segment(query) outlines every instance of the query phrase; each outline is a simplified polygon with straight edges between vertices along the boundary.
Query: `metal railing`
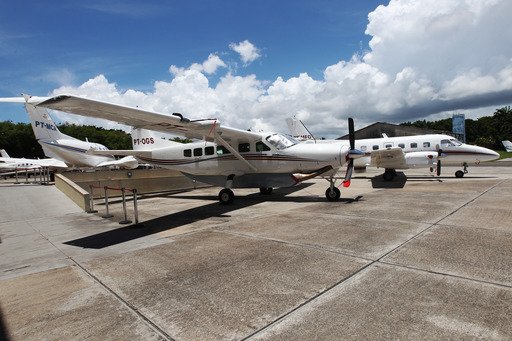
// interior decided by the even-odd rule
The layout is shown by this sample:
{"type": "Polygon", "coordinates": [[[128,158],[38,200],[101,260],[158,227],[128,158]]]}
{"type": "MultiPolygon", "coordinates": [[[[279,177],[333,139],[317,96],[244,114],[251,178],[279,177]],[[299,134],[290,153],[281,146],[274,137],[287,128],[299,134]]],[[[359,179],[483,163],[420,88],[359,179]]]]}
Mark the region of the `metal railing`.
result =
{"type": "Polygon", "coordinates": [[[135,224],[139,224],[138,214],[137,193],[137,189],[132,189],[123,187],[119,188],[104,186],[104,187],[89,185],[90,191],[90,209],[86,213],[97,213],[98,211],[94,209],[94,189],[103,189],[104,193],[104,201],[106,210],[105,214],[100,217],[105,218],[112,218],[113,216],[109,210],[109,200],[108,191],[121,191],[122,204],[123,208],[124,219],[119,222],[119,224],[131,224],[133,220],[129,220],[127,216],[127,207],[126,203],[127,199],[126,196],[126,192],[131,192],[133,201],[134,212],[134,216],[135,224]]]}

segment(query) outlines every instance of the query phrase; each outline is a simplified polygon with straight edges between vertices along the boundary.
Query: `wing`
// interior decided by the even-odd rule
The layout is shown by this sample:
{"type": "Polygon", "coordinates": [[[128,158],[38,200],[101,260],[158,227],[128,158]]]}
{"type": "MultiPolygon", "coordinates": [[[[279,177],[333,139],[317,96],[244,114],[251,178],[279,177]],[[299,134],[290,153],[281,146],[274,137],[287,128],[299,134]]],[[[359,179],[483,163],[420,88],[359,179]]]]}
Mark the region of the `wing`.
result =
{"type": "Polygon", "coordinates": [[[126,156],[118,160],[102,162],[95,166],[98,167],[107,167],[116,166],[125,169],[134,169],[138,167],[138,161],[132,156],[126,156]]]}
{"type": "Polygon", "coordinates": [[[193,139],[205,139],[211,141],[215,140],[216,135],[227,141],[233,140],[254,141],[261,139],[261,135],[253,132],[222,126],[219,121],[215,119],[197,120],[190,120],[177,113],[170,115],[148,111],[136,108],[69,95],[60,95],[44,100],[36,105],[38,106],[84,116],[104,119],[113,121],[128,125],[133,127],[170,133],[177,134],[193,139]]]}
{"type": "Polygon", "coordinates": [[[401,147],[393,147],[380,150],[375,150],[371,152],[371,160],[370,165],[375,167],[395,169],[403,169],[408,167],[405,159],[405,155],[401,147]]]}

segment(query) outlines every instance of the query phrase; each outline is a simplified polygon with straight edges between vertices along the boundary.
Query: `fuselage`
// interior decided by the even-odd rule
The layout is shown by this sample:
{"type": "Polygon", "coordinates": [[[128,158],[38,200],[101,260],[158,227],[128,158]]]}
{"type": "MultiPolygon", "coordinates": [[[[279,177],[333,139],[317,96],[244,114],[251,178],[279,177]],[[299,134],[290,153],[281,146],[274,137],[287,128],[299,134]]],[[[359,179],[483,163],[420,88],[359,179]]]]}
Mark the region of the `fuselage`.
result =
{"type": "Polygon", "coordinates": [[[328,145],[302,144],[288,136],[272,133],[266,134],[262,133],[262,139],[258,141],[230,141],[229,145],[235,151],[234,153],[224,146],[216,143],[203,141],[176,145],[152,150],[150,154],[136,156],[139,160],[166,168],[173,169],[189,174],[200,175],[242,175],[254,173],[263,174],[282,174],[305,173],[313,172],[326,167],[337,169],[346,162],[345,158],[349,147],[336,144],[328,145]],[[242,161],[240,157],[246,161],[242,161]]]}
{"type": "MultiPolygon", "coordinates": [[[[438,134],[431,134],[429,135],[403,136],[401,137],[388,137],[369,139],[361,139],[355,141],[355,148],[365,153],[365,157],[360,158],[355,160],[354,167],[360,167],[371,166],[371,160],[370,156],[372,151],[396,147],[401,147],[404,153],[425,152],[436,152],[441,149],[443,155],[442,159],[443,165],[448,165],[477,164],[481,162],[494,160],[498,158],[499,154],[489,149],[483,147],[465,144],[448,135],[438,134]]],[[[319,140],[318,143],[323,144],[335,144],[348,145],[348,141],[344,140],[319,140]]],[[[403,169],[427,166],[427,163],[421,164],[414,164],[414,163],[403,169]]],[[[313,140],[301,142],[309,144],[315,143],[313,140]]]]}
{"type": "Polygon", "coordinates": [[[64,160],[65,163],[71,166],[82,167],[94,167],[102,162],[115,160],[114,156],[92,155],[86,154],[87,151],[92,148],[99,150],[108,150],[106,147],[100,144],[83,141],[75,139],[38,139],[46,155],[60,160],[64,160]]]}

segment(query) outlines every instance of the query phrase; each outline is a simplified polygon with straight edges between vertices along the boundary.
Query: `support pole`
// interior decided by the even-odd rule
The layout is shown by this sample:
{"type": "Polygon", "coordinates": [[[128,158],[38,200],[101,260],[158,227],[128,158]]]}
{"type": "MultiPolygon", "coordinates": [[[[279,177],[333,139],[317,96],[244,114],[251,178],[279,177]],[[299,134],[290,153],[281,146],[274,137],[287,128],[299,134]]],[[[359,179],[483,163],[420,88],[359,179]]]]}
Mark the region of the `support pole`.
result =
{"type": "Polygon", "coordinates": [[[108,187],[106,186],[104,186],[104,198],[105,202],[106,212],[103,216],[102,214],[102,218],[109,218],[113,217],[113,215],[109,213],[109,209],[108,192],[108,187]]]}
{"type": "Polygon", "coordinates": [[[121,188],[122,194],[122,200],[124,216],[124,220],[120,221],[119,224],[128,224],[132,223],[132,221],[127,219],[126,199],[125,194],[125,187],[121,188]]]}
{"type": "Polygon", "coordinates": [[[137,224],[139,223],[138,216],[138,211],[137,194],[137,189],[133,189],[132,191],[133,195],[134,209],[134,214],[135,224],[137,224]]]}
{"type": "Polygon", "coordinates": [[[94,187],[93,185],[90,185],[90,207],[89,211],[86,212],[89,213],[97,213],[98,211],[94,209],[94,195],[93,191],[94,187]]]}

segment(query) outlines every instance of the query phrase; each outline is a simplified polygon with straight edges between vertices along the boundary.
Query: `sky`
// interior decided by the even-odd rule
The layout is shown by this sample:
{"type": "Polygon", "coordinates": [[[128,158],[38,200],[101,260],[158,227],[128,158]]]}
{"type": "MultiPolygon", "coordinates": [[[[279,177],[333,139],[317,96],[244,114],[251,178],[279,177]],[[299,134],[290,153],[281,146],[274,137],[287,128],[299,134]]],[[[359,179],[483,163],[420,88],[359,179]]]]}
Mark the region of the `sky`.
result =
{"type": "MultiPolygon", "coordinates": [[[[99,1],[40,1],[0,1],[0,97],[10,97],[25,93],[38,96],[73,94],[169,114],[179,112],[189,118],[218,118],[222,124],[243,129],[264,130],[287,132],[285,118],[295,116],[304,121],[313,135],[331,138],[347,133],[347,117],[353,117],[357,129],[376,122],[397,123],[422,119],[433,120],[450,117],[455,113],[464,113],[469,119],[492,114],[497,109],[512,103],[512,25],[507,25],[512,9],[512,0],[317,0],[275,0],[99,1]]],[[[29,122],[22,105],[0,103],[0,121],[29,122]]],[[[118,128],[116,124],[53,111],[52,116],[60,122],[94,124],[108,128],[118,128]]]]}

